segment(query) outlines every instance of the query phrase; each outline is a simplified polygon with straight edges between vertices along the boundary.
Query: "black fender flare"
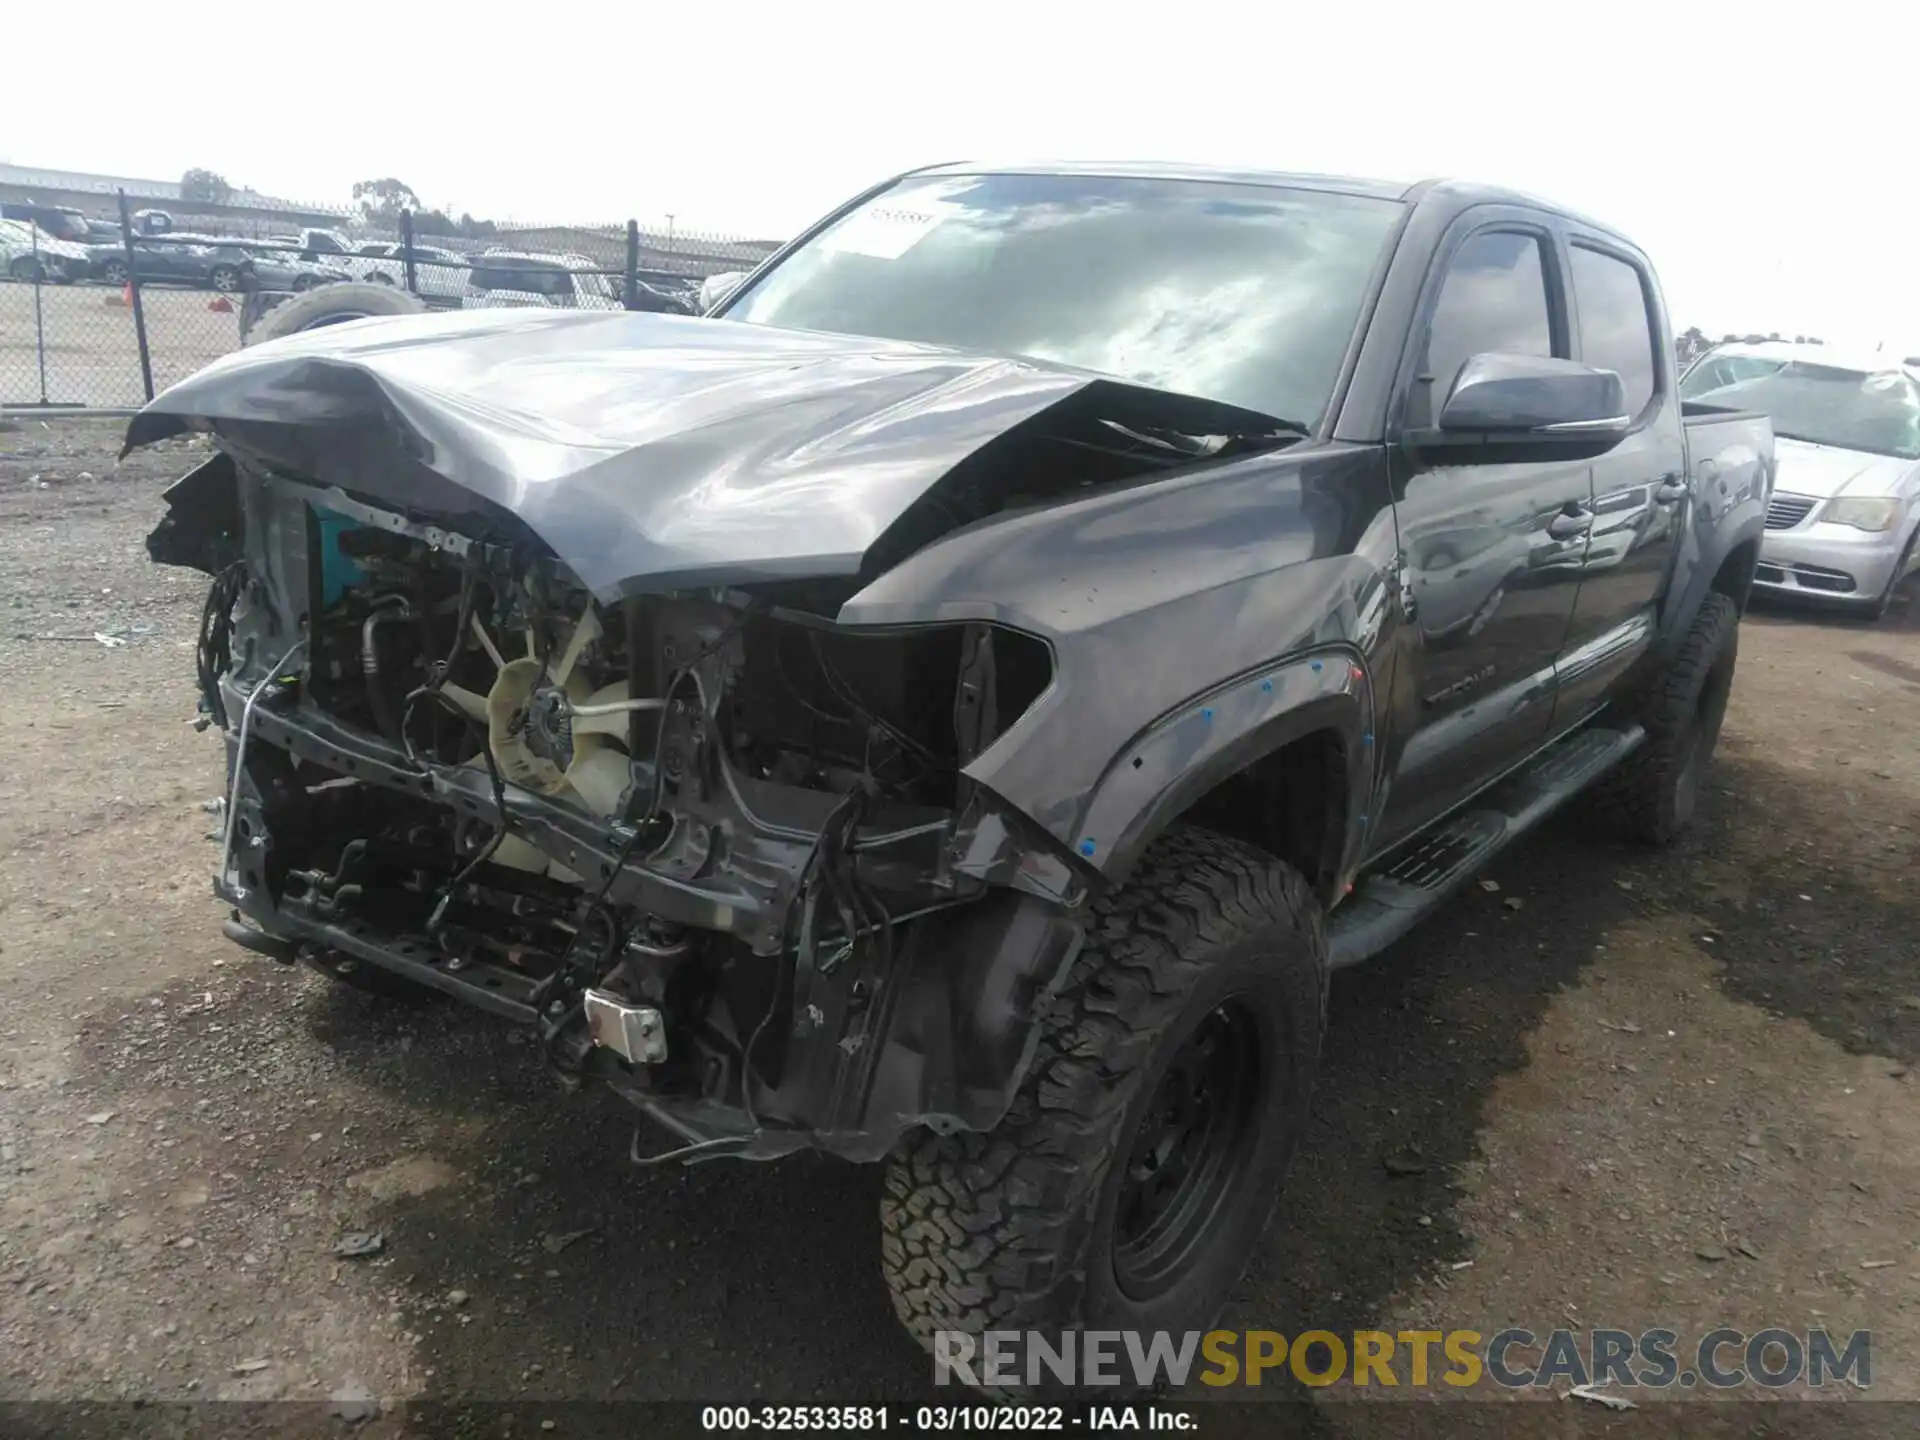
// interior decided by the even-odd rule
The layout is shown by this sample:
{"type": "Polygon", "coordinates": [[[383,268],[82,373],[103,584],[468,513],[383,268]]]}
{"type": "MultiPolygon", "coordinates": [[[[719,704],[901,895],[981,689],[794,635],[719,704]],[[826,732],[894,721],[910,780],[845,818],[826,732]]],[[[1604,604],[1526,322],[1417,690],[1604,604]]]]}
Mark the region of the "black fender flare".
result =
{"type": "Polygon", "coordinates": [[[1112,884],[1124,880],[1154,838],[1203,796],[1237,772],[1313,732],[1332,730],[1345,758],[1339,856],[1330,858],[1325,870],[1343,885],[1356,865],[1368,824],[1375,773],[1375,706],[1372,676],[1357,651],[1345,646],[1330,646],[1279,659],[1193,698],[1154,721],[1110,760],[1088,801],[1071,850],[1112,884]]]}

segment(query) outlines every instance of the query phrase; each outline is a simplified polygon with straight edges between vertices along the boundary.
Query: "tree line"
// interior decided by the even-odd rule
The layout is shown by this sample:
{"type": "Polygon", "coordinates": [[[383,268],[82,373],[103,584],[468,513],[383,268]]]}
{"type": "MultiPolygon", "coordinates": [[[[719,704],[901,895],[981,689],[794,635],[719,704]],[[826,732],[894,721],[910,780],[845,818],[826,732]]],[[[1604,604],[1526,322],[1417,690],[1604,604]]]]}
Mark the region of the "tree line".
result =
{"type": "MultiPolygon", "coordinates": [[[[355,182],[350,193],[354,206],[369,225],[386,230],[397,230],[401,211],[412,211],[415,235],[480,239],[496,234],[496,224],[463,211],[456,216],[449,209],[424,207],[414,189],[401,180],[391,176],[355,182]]],[[[181,197],[184,203],[224,206],[232,203],[241,190],[216,171],[196,166],[185,171],[180,181],[181,197]]]]}

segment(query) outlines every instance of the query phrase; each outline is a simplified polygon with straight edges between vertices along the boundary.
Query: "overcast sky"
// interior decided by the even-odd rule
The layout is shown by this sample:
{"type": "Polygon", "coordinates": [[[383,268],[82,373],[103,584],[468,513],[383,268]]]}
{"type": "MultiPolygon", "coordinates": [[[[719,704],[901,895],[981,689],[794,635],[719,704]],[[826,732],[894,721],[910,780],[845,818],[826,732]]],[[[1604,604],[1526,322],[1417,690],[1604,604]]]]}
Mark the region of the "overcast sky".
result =
{"type": "Polygon", "coordinates": [[[82,26],[60,5],[19,5],[10,17],[0,160],[171,180],[194,165],[271,194],[346,204],[354,180],[397,174],[429,204],[522,221],[642,221],[770,237],[789,232],[872,180],[916,164],[963,159],[1173,159],[1410,179],[1443,174],[1516,185],[1580,208],[1629,232],[1655,259],[1679,326],[1818,332],[1831,340],[1920,344],[1920,188],[1913,163],[1920,124],[1920,8],[1897,0],[1756,6],[1438,3],[1304,7],[1188,0],[1173,5],[815,0],[715,7],[602,3],[337,4],[214,0],[122,39],[105,20],[82,26]]]}

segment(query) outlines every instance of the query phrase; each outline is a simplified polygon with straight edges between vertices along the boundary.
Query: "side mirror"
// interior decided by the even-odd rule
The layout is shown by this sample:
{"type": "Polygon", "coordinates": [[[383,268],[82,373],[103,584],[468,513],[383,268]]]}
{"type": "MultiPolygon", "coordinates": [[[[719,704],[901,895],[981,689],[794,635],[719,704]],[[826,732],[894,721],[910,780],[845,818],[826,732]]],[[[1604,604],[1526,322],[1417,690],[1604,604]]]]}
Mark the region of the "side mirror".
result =
{"type": "Polygon", "coordinates": [[[1425,447],[1541,450],[1567,456],[1602,454],[1625,436],[1632,424],[1619,374],[1563,359],[1501,353],[1482,353],[1466,360],[1439,414],[1437,429],[1420,435],[1415,442],[1425,447]]]}

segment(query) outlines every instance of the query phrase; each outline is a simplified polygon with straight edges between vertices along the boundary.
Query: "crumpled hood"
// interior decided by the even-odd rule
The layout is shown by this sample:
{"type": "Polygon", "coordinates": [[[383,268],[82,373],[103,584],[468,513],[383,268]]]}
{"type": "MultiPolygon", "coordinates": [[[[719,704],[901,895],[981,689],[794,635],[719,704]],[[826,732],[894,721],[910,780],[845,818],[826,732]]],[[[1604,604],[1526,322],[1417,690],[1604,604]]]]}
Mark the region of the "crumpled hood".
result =
{"type": "Polygon", "coordinates": [[[867,548],[920,496],[970,453],[1063,399],[1096,386],[1162,407],[1174,400],[1202,419],[1246,413],[1030,363],[906,344],[667,315],[506,309],[359,321],[307,332],[230,354],[156,397],[129,425],[128,449],[190,429],[210,430],[244,458],[391,503],[444,514],[475,510],[474,495],[517,515],[604,601],[647,590],[855,573],[867,548]]]}
{"type": "Polygon", "coordinates": [[[1915,462],[1897,457],[1843,449],[1777,436],[1775,449],[1777,465],[1776,492],[1828,498],[1844,493],[1861,497],[1898,495],[1902,482],[1917,468],[1915,462]]]}

